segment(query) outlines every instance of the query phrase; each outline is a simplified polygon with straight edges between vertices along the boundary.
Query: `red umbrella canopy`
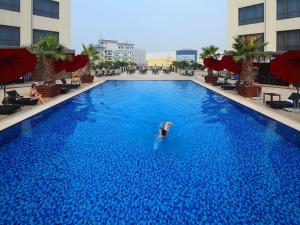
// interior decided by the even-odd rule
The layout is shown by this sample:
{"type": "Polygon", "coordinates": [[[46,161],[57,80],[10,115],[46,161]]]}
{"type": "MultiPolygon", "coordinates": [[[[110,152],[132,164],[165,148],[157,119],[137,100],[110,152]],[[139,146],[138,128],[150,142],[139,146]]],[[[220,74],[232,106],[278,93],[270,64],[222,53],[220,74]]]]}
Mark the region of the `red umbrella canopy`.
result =
{"type": "Polygon", "coordinates": [[[281,79],[290,82],[288,83],[299,84],[300,82],[300,50],[292,50],[286,52],[279,56],[271,62],[271,74],[272,74],[281,79]]]}
{"type": "Polygon", "coordinates": [[[236,62],[233,60],[233,56],[231,55],[225,55],[223,56],[221,61],[224,68],[225,69],[233,73],[240,74],[241,74],[242,70],[242,63],[238,62],[236,62]]]}
{"type": "Polygon", "coordinates": [[[55,73],[58,73],[64,70],[66,70],[66,69],[75,56],[75,54],[74,53],[71,53],[67,54],[69,58],[70,59],[62,60],[58,60],[54,62],[55,69],[55,73]]]}
{"type": "Polygon", "coordinates": [[[11,82],[16,80],[22,76],[34,70],[37,62],[37,57],[26,49],[24,48],[7,48],[3,49],[0,49],[0,82],[2,83],[11,82]]]}
{"type": "Polygon", "coordinates": [[[89,60],[89,57],[86,55],[78,55],[74,57],[72,61],[68,62],[66,65],[66,72],[74,72],[84,67],[88,64],[89,60]]]}
{"type": "Polygon", "coordinates": [[[203,62],[206,67],[212,70],[219,71],[220,71],[224,70],[223,66],[220,60],[215,59],[211,57],[207,58],[205,58],[203,62]]]}

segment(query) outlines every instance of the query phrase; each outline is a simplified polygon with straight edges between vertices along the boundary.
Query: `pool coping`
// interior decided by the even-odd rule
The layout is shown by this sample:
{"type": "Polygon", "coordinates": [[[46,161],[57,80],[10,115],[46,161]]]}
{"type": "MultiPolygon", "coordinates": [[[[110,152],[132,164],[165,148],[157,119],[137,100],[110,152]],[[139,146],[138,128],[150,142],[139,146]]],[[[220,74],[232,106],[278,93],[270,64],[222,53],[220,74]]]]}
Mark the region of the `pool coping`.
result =
{"type": "Polygon", "coordinates": [[[257,104],[251,102],[246,98],[233,93],[227,92],[216,87],[203,82],[198,80],[191,80],[195,83],[209,90],[221,95],[239,104],[257,112],[271,119],[281,123],[299,132],[300,132],[300,123],[294,120],[290,119],[285,116],[278,114],[274,109],[270,109],[265,106],[261,106],[257,104]]]}
{"type": "Polygon", "coordinates": [[[93,88],[99,85],[104,83],[106,80],[101,80],[93,82],[93,83],[65,95],[59,95],[58,97],[51,99],[52,100],[46,103],[46,104],[34,106],[29,109],[25,111],[21,111],[14,114],[8,115],[8,117],[2,120],[1,119],[0,128],[0,132],[5,130],[23,121],[43,112],[56,106],[67,101],[68,100],[93,88]]]}

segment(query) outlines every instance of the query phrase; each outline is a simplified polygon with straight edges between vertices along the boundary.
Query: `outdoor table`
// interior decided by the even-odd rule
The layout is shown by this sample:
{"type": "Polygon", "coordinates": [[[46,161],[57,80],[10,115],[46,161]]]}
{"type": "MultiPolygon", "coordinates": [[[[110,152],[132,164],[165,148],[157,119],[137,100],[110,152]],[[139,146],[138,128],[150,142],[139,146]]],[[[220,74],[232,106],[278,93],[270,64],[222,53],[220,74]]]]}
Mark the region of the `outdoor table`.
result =
{"type": "Polygon", "coordinates": [[[266,95],[270,96],[271,98],[271,100],[272,102],[274,97],[278,97],[280,102],[281,100],[281,95],[276,93],[264,93],[263,96],[263,101],[265,104],[265,99],[266,95]]]}

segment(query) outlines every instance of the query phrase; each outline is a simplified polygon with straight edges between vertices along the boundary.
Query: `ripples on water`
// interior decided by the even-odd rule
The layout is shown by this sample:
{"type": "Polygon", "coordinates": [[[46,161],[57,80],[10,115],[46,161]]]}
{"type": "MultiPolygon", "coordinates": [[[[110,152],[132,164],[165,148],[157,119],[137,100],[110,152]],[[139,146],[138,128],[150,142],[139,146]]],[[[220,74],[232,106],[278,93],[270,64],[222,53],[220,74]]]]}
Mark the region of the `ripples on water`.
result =
{"type": "Polygon", "coordinates": [[[191,82],[179,81],[109,81],[65,103],[18,125],[0,134],[1,147],[0,148],[0,223],[4,224],[21,223],[62,224],[89,223],[127,224],[132,223],[173,224],[198,224],[202,223],[241,224],[298,224],[300,215],[300,172],[299,133],[261,115],[232,102],[191,82]],[[174,124],[166,138],[157,139],[160,123],[171,120],[174,124]]]}

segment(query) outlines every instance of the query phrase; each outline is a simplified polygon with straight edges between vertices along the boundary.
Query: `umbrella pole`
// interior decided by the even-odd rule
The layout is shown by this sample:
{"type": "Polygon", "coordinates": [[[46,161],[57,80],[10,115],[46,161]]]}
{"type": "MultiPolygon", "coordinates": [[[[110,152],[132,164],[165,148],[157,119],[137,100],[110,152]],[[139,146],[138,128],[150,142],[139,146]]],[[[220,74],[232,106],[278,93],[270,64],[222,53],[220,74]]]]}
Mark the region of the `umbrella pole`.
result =
{"type": "Polygon", "coordinates": [[[296,108],[299,109],[299,86],[298,85],[296,86],[297,92],[296,104],[296,108]]]}
{"type": "Polygon", "coordinates": [[[4,98],[6,98],[6,84],[4,82],[3,86],[4,94],[4,98]]]}

